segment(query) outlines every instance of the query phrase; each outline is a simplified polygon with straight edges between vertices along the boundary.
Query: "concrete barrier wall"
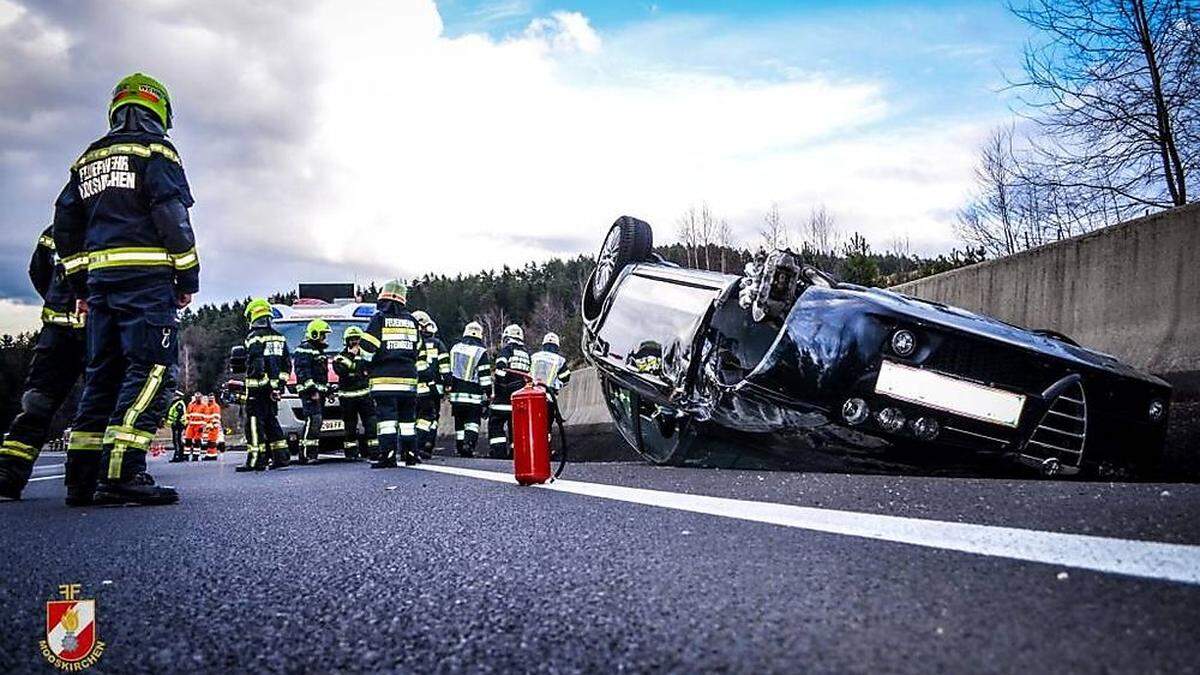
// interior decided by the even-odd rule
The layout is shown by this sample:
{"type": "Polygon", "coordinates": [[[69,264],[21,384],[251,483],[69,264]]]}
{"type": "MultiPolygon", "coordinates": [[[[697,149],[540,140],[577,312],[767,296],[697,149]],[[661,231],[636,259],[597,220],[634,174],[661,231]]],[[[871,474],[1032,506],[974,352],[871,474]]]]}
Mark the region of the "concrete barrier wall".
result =
{"type": "Polygon", "coordinates": [[[1178,396],[1200,393],[1200,203],[1148,216],[1025,252],[897,286],[899,292],[984,313],[1027,328],[1048,328],[1067,334],[1085,346],[1109,353],[1139,368],[1164,377],[1176,386],[1178,396]]]}

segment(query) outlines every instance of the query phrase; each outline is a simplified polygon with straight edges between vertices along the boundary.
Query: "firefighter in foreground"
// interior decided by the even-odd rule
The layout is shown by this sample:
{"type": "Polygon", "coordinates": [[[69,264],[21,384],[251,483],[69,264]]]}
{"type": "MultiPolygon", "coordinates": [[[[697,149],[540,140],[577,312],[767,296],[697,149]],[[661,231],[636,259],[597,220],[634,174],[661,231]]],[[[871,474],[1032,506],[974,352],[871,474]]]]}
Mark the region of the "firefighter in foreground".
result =
{"type": "Polygon", "coordinates": [[[450,376],[448,380],[448,396],[454,421],[457,454],[464,457],[473,457],[479,433],[482,411],[487,404],[492,385],[492,368],[490,358],[483,342],[483,329],[480,323],[472,321],[465,327],[462,338],[451,348],[449,356],[450,376]]]}
{"type": "Polygon", "coordinates": [[[289,462],[288,446],[278,419],[278,402],[285,390],[287,378],[291,370],[291,359],[285,338],[271,324],[271,305],[264,299],[250,300],[244,312],[250,328],[243,344],[246,350],[245,405],[247,456],[245,464],[234,469],[240,472],[265,470],[269,464],[276,469],[285,468],[289,462]]]}
{"type": "Polygon", "coordinates": [[[175,488],[157,485],[146,471],[146,452],[165,412],[164,384],[173,380],[170,372],[177,363],[177,310],[187,306],[199,288],[199,262],[188,212],[193,200],[179,156],[165,134],[172,124],[172,106],[165,86],[139,72],[120,81],[114,89],[108,113],[110,132],[89,146],[71,168],[70,179],[55,203],[53,238],[75,293],[86,298],[89,361],[69,447],[68,463],[78,465],[67,482],[68,504],[111,503],[165,504],[179,501],[175,488]],[[94,477],[102,473],[97,489],[94,477]]]}
{"type": "Polygon", "coordinates": [[[316,319],[308,323],[305,334],[307,338],[294,350],[294,364],[296,373],[297,393],[302,403],[305,421],[301,443],[299,462],[305,464],[318,458],[320,439],[323,422],[324,402],[329,393],[328,373],[329,367],[326,351],[331,328],[327,322],[321,319],[316,319]]]}
{"type": "Polygon", "coordinates": [[[427,365],[418,387],[417,435],[418,453],[421,457],[427,459],[431,457],[436,444],[442,399],[450,369],[449,356],[444,343],[437,335],[437,325],[426,312],[419,310],[412,313],[417,320],[423,344],[425,360],[427,365]]]}
{"type": "MultiPolygon", "coordinates": [[[[33,466],[45,442],[52,419],[70,393],[84,368],[86,357],[86,345],[84,337],[84,316],[76,312],[76,296],[66,281],[64,268],[57,255],[49,227],[38,238],[29,266],[29,276],[36,290],[43,300],[42,326],[25,381],[20,410],[0,444],[0,497],[11,499],[19,498],[32,473],[33,466]]],[[[67,465],[78,471],[80,463],[69,460],[67,465]]],[[[72,474],[67,480],[78,480],[72,474]]]]}
{"type": "Polygon", "coordinates": [[[560,354],[560,337],[555,333],[549,332],[543,337],[541,350],[533,354],[530,358],[530,371],[533,381],[545,387],[548,395],[550,409],[549,419],[553,422],[558,411],[558,394],[570,381],[571,373],[567,365],[566,359],[560,354]]]}
{"type": "Polygon", "coordinates": [[[520,326],[513,324],[504,328],[502,334],[502,345],[495,361],[495,374],[493,382],[493,394],[489,410],[488,426],[489,442],[489,453],[492,458],[511,458],[511,395],[523,387],[530,367],[530,356],[524,344],[523,330],[520,326]]]}
{"type": "Polygon", "coordinates": [[[372,464],[373,468],[395,467],[398,452],[406,464],[416,464],[416,405],[418,378],[426,366],[417,321],[406,307],[408,286],[396,279],[386,282],[378,298],[377,307],[362,338],[361,347],[370,360],[370,383],[371,395],[376,404],[378,417],[379,459],[372,464]]]}
{"type": "Polygon", "coordinates": [[[166,422],[170,428],[172,436],[173,454],[170,463],[186,462],[184,446],[184,432],[186,425],[187,405],[184,399],[183,392],[176,390],[167,411],[166,422]]]}
{"type": "Polygon", "coordinates": [[[338,394],[344,426],[344,454],[349,459],[357,459],[360,452],[360,442],[358,431],[360,420],[364,433],[367,457],[374,459],[378,453],[376,406],[370,394],[369,360],[362,348],[363,329],[353,325],[346,328],[343,334],[344,349],[334,357],[332,367],[338,378],[338,394]]]}

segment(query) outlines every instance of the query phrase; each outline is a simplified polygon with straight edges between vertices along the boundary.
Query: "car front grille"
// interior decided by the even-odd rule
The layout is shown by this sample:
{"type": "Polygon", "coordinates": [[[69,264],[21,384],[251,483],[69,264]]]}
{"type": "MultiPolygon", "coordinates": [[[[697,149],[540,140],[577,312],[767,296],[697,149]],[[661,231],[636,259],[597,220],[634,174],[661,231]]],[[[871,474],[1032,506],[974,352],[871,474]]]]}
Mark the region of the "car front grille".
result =
{"type": "Polygon", "coordinates": [[[1047,411],[1035,428],[1026,445],[1025,454],[1043,460],[1055,460],[1064,467],[1078,468],[1082,461],[1086,442],[1088,410],[1085,393],[1080,381],[1076,379],[1053,399],[1047,411]]]}
{"type": "Polygon", "coordinates": [[[1000,385],[1027,393],[1041,392],[1050,384],[1062,376],[1062,372],[1056,372],[1044,362],[1018,350],[994,343],[985,343],[967,338],[950,337],[937,347],[921,365],[943,373],[976,381],[991,386],[1000,385]]]}

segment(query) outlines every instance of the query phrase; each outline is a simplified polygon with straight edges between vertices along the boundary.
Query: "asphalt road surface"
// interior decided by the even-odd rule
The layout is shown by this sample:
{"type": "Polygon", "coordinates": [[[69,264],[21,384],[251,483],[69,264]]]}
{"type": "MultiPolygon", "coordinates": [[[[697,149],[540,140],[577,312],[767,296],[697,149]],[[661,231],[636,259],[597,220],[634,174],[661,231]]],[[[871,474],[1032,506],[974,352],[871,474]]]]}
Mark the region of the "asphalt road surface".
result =
{"type": "Polygon", "coordinates": [[[448,671],[1027,672],[1197,672],[1200,662],[1200,485],[1126,484],[652,468],[638,463],[573,465],[553,488],[520,488],[503,477],[505,462],[437,459],[424,469],[366,470],[365,465],[335,461],[263,474],[234,474],[241,453],[229,453],[218,463],[151,464],[160,481],[178,485],[184,500],[174,507],[64,508],[60,455],[44,457],[24,501],[0,504],[4,591],[0,596],[0,672],[52,672],[37,648],[44,632],[45,601],[57,598],[59,584],[80,583],[83,597],[97,599],[98,637],[107,644],[94,672],[369,671],[434,672],[448,671]]]}

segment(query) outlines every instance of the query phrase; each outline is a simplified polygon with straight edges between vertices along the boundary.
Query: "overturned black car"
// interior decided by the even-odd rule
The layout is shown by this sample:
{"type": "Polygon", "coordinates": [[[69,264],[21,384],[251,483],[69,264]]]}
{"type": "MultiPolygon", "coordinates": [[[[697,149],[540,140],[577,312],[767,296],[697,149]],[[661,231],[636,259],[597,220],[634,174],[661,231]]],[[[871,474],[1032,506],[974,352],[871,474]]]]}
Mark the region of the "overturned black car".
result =
{"type": "Polygon", "coordinates": [[[1163,449],[1171,391],[1168,384],[1052,331],[1024,329],[967,311],[883,290],[839,283],[789,251],[775,251],[751,264],[743,277],[682,268],[656,256],[649,224],[624,216],[608,231],[582,301],[584,355],[598,368],[608,409],[624,440],[650,461],[663,464],[734,465],[748,457],[781,460],[818,469],[975,466],[980,464],[1025,465],[1048,475],[1128,475],[1156,470],[1163,449]]]}

